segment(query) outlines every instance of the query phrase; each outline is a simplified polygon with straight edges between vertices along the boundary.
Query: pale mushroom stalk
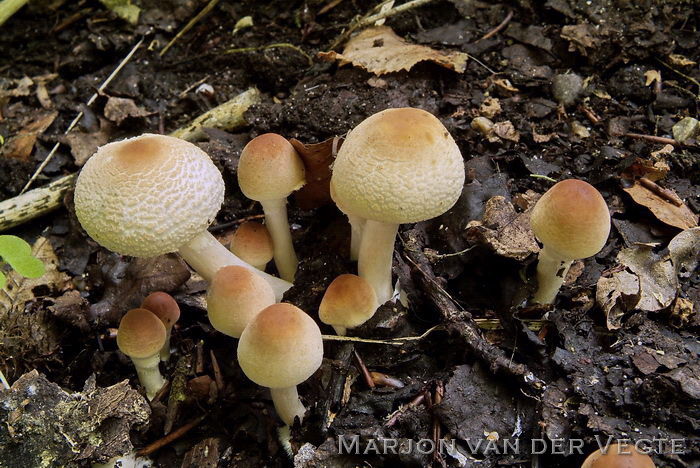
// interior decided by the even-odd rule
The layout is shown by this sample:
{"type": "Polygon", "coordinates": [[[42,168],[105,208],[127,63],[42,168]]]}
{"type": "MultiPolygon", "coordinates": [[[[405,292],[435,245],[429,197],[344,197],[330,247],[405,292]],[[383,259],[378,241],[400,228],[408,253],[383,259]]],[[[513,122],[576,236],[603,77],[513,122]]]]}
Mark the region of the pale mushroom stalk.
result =
{"type": "Polygon", "coordinates": [[[275,297],[279,302],[283,295],[292,285],[291,283],[282,279],[275,277],[257,269],[239,259],[224,246],[208,231],[204,231],[186,244],[180,247],[178,252],[189,265],[208,282],[210,283],[216,272],[221,268],[226,266],[235,265],[242,266],[248,268],[266,280],[271,286],[275,293],[275,297]]]}
{"type": "Polygon", "coordinates": [[[143,386],[145,388],[148,399],[152,400],[161,388],[165,385],[165,381],[159,370],[160,357],[160,353],[144,358],[130,357],[134,365],[140,382],[143,386]]]}
{"type": "Polygon", "coordinates": [[[351,228],[351,234],[350,257],[351,261],[358,261],[359,257],[360,248],[364,229],[366,223],[365,219],[358,216],[351,215],[347,215],[351,228]]]}
{"type": "Polygon", "coordinates": [[[273,242],[274,248],[274,261],[281,278],[287,281],[293,282],[297,270],[298,260],[293,246],[290,228],[287,213],[287,198],[260,200],[265,216],[265,223],[273,242]]]}
{"type": "Polygon", "coordinates": [[[306,411],[305,407],[301,402],[297,390],[297,386],[291,386],[293,387],[281,388],[270,388],[272,398],[275,409],[282,420],[287,426],[292,426],[296,416],[302,422],[306,411]]]}
{"type": "Polygon", "coordinates": [[[563,259],[545,245],[540,251],[538,259],[537,272],[538,289],[534,297],[534,301],[541,304],[552,304],[554,301],[563,283],[567,273],[573,261],[568,259],[563,259]]]}
{"type": "Polygon", "coordinates": [[[370,284],[376,292],[378,303],[382,304],[389,300],[393,295],[392,272],[392,266],[394,246],[399,224],[386,223],[372,220],[367,220],[364,226],[358,261],[358,274],[370,284]]]}

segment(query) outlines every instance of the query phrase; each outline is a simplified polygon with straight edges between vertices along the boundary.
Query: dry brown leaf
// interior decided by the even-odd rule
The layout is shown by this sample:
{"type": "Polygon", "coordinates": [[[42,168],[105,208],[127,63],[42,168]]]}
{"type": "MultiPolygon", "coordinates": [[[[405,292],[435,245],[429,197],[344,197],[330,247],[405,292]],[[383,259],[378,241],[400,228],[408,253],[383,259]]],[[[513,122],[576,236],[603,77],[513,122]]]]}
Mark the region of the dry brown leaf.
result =
{"type": "Polygon", "coordinates": [[[132,99],[115,97],[109,97],[104,110],[104,115],[110,120],[117,123],[119,126],[126,118],[133,117],[144,117],[152,114],[153,113],[137,106],[132,99]]]}
{"type": "Polygon", "coordinates": [[[330,184],[331,172],[330,167],[334,160],[335,156],[334,152],[340,147],[340,138],[334,137],[320,143],[306,145],[295,139],[291,139],[290,142],[300,155],[304,163],[306,178],[306,184],[299,190],[295,194],[295,200],[297,204],[301,209],[308,210],[322,206],[332,202],[330,195],[330,184]]]}
{"type": "Polygon", "coordinates": [[[16,135],[9,139],[2,147],[0,154],[3,157],[10,157],[25,160],[29,158],[34,147],[37,138],[51,125],[59,113],[55,111],[40,113],[37,118],[28,124],[16,135]]]}
{"type": "Polygon", "coordinates": [[[670,65],[683,66],[692,66],[698,63],[682,55],[678,54],[672,54],[668,56],[670,65]]]}
{"type": "Polygon", "coordinates": [[[494,124],[493,129],[494,134],[503,139],[509,140],[515,142],[519,142],[520,138],[520,133],[514,128],[513,124],[509,121],[502,122],[498,122],[494,124]]]}
{"type": "Polygon", "coordinates": [[[686,204],[682,203],[679,207],[642,185],[639,180],[635,180],[634,185],[623,188],[633,199],[637,203],[648,208],[654,215],[658,219],[664,223],[684,230],[694,227],[698,225],[698,216],[691,211],[686,204]]]}
{"type": "Polygon", "coordinates": [[[635,275],[626,271],[617,271],[610,277],[601,276],[597,282],[596,291],[596,301],[606,315],[607,328],[610,330],[619,329],[621,325],[622,318],[627,311],[632,310],[639,301],[640,286],[638,277],[635,275]]]}
{"type": "Polygon", "coordinates": [[[678,280],[673,265],[669,256],[661,258],[647,245],[636,245],[631,248],[621,250],[617,257],[618,262],[639,277],[640,298],[635,308],[647,311],[656,311],[661,310],[671,305],[676,296],[678,288],[678,280]]]}
{"type": "Polygon", "coordinates": [[[418,63],[424,61],[430,61],[444,67],[462,73],[466,68],[468,55],[461,52],[453,52],[445,53],[426,46],[407,43],[401,38],[388,26],[381,26],[365,29],[349,41],[342,54],[332,51],[319,53],[319,57],[328,61],[339,60],[341,66],[350,63],[355,66],[363,68],[378,76],[388,73],[409,70],[418,63]]]}
{"type": "Polygon", "coordinates": [[[700,262],[700,228],[693,228],[681,232],[672,239],[668,246],[670,258],[673,263],[676,272],[680,277],[685,278],[690,277],[700,262]]]}

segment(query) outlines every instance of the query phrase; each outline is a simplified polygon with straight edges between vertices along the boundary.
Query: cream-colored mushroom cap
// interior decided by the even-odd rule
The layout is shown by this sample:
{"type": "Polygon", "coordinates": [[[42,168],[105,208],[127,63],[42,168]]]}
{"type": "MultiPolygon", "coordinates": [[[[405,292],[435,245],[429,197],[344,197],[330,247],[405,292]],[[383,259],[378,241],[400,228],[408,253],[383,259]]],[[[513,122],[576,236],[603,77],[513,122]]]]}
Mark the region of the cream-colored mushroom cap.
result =
{"type": "Polygon", "coordinates": [[[323,356],[323,345],[321,333],[317,325],[311,317],[298,308],[290,304],[279,303],[270,306],[260,312],[249,324],[240,337],[238,348],[238,360],[243,371],[251,380],[259,385],[271,388],[286,388],[298,385],[310,377],[320,366],[323,356]]]}
{"type": "Polygon", "coordinates": [[[263,224],[251,221],[240,224],[240,226],[231,238],[230,249],[234,254],[244,261],[252,265],[257,266],[265,265],[272,260],[274,252],[273,242],[269,232],[263,224]]]}
{"type": "Polygon", "coordinates": [[[580,468],[655,468],[655,464],[649,455],[636,451],[634,445],[629,445],[621,447],[617,444],[611,444],[604,455],[600,448],[588,456],[580,468]]]}
{"type": "Polygon", "coordinates": [[[323,323],[344,328],[354,328],[369,320],[374,314],[378,306],[376,294],[373,288],[365,279],[353,274],[343,274],[334,279],[325,292],[319,308],[319,318],[323,323]]]}
{"type": "Polygon", "coordinates": [[[285,198],[305,184],[305,169],[301,158],[289,141],[277,134],[268,133],[259,136],[250,141],[242,151],[238,166],[238,179],[239,185],[244,195],[253,200],[260,201],[285,198]]]}
{"type": "Polygon", "coordinates": [[[239,266],[227,266],[218,270],[213,279],[207,293],[207,307],[209,320],[214,328],[227,335],[238,338],[249,323],[257,314],[265,308],[275,303],[275,294],[270,285],[260,276],[247,268],[239,266]]]}
{"type": "Polygon", "coordinates": [[[125,314],[120,323],[117,334],[117,344],[120,350],[129,357],[136,358],[147,358],[159,353],[166,339],[166,329],[162,322],[157,316],[147,309],[140,308],[130,310],[125,314]]]}
{"type": "Polygon", "coordinates": [[[172,137],[150,134],[103,145],[86,163],[77,179],[74,198],[77,217],[88,234],[101,245],[117,253],[139,257],[150,257],[176,251],[210,226],[223,201],[224,184],[220,173],[207,154],[192,143],[172,137]]]}
{"type": "Polygon", "coordinates": [[[573,179],[567,179],[559,182],[550,188],[536,203],[530,215],[531,226],[535,234],[544,245],[563,259],[580,259],[592,256],[599,252],[606,243],[610,229],[610,216],[608,208],[603,198],[597,190],[585,181],[573,179]]]}
{"type": "Polygon", "coordinates": [[[453,206],[461,193],[465,177],[463,158],[455,142],[447,130],[437,118],[424,110],[413,108],[396,108],[382,111],[369,117],[352,130],[339,150],[333,169],[331,181],[333,198],[343,211],[366,219],[399,224],[420,221],[433,218],[443,213],[453,206]]]}

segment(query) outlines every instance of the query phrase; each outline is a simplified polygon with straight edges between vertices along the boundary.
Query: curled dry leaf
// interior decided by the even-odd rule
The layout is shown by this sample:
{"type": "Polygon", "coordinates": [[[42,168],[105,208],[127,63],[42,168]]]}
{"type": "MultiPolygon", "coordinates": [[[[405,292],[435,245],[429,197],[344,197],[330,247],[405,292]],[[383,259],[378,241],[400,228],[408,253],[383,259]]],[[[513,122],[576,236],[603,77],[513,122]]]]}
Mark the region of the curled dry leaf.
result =
{"type": "Polygon", "coordinates": [[[5,157],[10,157],[25,160],[29,158],[36,142],[37,138],[51,125],[58,115],[56,111],[42,112],[33,120],[24,126],[22,130],[8,140],[2,147],[0,152],[0,156],[5,157]]]}
{"type": "Polygon", "coordinates": [[[639,180],[635,180],[631,187],[624,187],[623,190],[629,194],[635,202],[648,208],[654,215],[657,219],[666,224],[682,229],[688,229],[697,226],[698,222],[698,216],[691,211],[686,204],[681,202],[679,206],[642,184],[639,180]]]}
{"type": "Polygon", "coordinates": [[[677,275],[683,278],[690,277],[693,271],[697,268],[700,261],[700,228],[691,228],[680,233],[672,239],[668,246],[669,250],[669,254],[677,275]]]}
{"type": "Polygon", "coordinates": [[[609,277],[603,276],[598,280],[596,290],[596,301],[606,314],[607,328],[611,330],[620,329],[622,322],[622,318],[627,311],[632,310],[639,301],[639,280],[637,276],[626,271],[617,271],[609,277]]]}
{"type": "Polygon", "coordinates": [[[388,26],[381,26],[363,30],[348,42],[342,54],[332,51],[319,53],[319,57],[327,61],[339,60],[341,65],[350,63],[355,66],[363,68],[378,76],[388,73],[409,70],[418,63],[424,61],[430,61],[444,67],[460,73],[466,70],[467,54],[460,52],[452,52],[446,53],[421,45],[407,43],[401,38],[388,26]]]}
{"type": "Polygon", "coordinates": [[[152,113],[136,105],[132,99],[115,97],[109,97],[104,110],[105,117],[112,121],[116,122],[119,126],[126,118],[133,117],[144,117],[152,114],[152,113]]]}
{"type": "Polygon", "coordinates": [[[308,210],[322,206],[332,202],[330,195],[330,184],[331,172],[330,167],[335,158],[335,154],[340,146],[342,138],[334,137],[319,143],[306,145],[293,138],[289,141],[302,158],[305,168],[306,184],[299,190],[295,194],[295,199],[297,204],[301,209],[308,210]]]}

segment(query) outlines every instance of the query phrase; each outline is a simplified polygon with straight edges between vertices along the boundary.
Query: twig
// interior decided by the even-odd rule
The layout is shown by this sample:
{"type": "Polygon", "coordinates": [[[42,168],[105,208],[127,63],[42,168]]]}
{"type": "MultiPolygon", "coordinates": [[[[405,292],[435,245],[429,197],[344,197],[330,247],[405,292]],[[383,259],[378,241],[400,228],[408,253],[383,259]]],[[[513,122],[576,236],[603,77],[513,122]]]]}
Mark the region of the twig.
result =
{"type": "Polygon", "coordinates": [[[210,350],[210,354],[211,362],[215,378],[217,388],[220,395],[223,394],[224,385],[221,371],[217,360],[213,350],[210,350]]]}
{"type": "Polygon", "coordinates": [[[700,82],[697,80],[679,71],[672,67],[668,64],[661,60],[657,58],[656,60],[664,66],[668,68],[670,70],[686,79],[691,82],[697,86],[698,86],[698,95],[695,99],[700,98],[700,82]]]}
{"type": "Polygon", "coordinates": [[[677,140],[670,138],[634,133],[626,133],[621,136],[637,139],[645,140],[654,143],[665,144],[669,144],[675,146],[689,146],[682,143],[677,140]]]}
{"type": "Polygon", "coordinates": [[[186,401],[187,381],[187,376],[190,370],[192,360],[191,355],[187,354],[180,357],[176,365],[172,380],[171,390],[168,398],[164,428],[164,435],[170,433],[174,424],[178,417],[183,402],[186,401]]]}
{"type": "Polygon", "coordinates": [[[138,456],[147,456],[172,442],[182,436],[202,422],[207,417],[207,413],[198,417],[153,443],[138,451],[138,456]]]}
{"type": "Polygon", "coordinates": [[[15,13],[23,6],[29,1],[27,0],[5,0],[0,3],[0,27],[15,13]]]}
{"type": "Polygon", "coordinates": [[[354,357],[356,364],[366,383],[369,388],[371,389],[375,387],[375,384],[369,371],[365,365],[362,359],[358,353],[357,350],[353,350],[354,357]]]}
{"type": "Polygon", "coordinates": [[[660,186],[651,180],[645,177],[638,178],[640,185],[641,185],[663,199],[678,207],[683,206],[683,201],[674,193],[660,186]]]}
{"type": "MultiPolygon", "coordinates": [[[[92,105],[99,95],[109,84],[129,61],[140,46],[142,45],[144,38],[142,37],[139,41],[100,86],[97,92],[93,94],[87,103],[88,107],[92,105]]],[[[54,146],[47,156],[37,169],[21,191],[20,195],[24,194],[54,156],[60,145],[60,142],[56,142],[54,146]]],[[[80,111],[68,127],[63,134],[66,135],[77,125],[84,115],[84,111],[80,111]]]]}
{"type": "Polygon", "coordinates": [[[498,26],[482,37],[474,42],[476,43],[491,38],[505,28],[511,20],[513,16],[513,10],[509,10],[509,11],[505,18],[498,26]]]}
{"type": "Polygon", "coordinates": [[[215,7],[219,0],[211,0],[193,19],[189,21],[185,27],[177,33],[175,37],[160,51],[159,56],[162,57],[173,44],[178,40],[187,32],[208,13],[215,7]]]}
{"type": "Polygon", "coordinates": [[[313,65],[313,58],[307,53],[302,49],[292,44],[288,43],[275,43],[266,45],[254,47],[234,48],[223,51],[223,54],[231,54],[248,52],[252,52],[270,49],[275,48],[288,48],[294,50],[302,55],[306,58],[309,63],[309,65],[313,65]]]}
{"type": "Polygon", "coordinates": [[[11,388],[2,371],[1,369],[0,371],[0,381],[5,388],[7,390],[9,390],[11,388]]]}

